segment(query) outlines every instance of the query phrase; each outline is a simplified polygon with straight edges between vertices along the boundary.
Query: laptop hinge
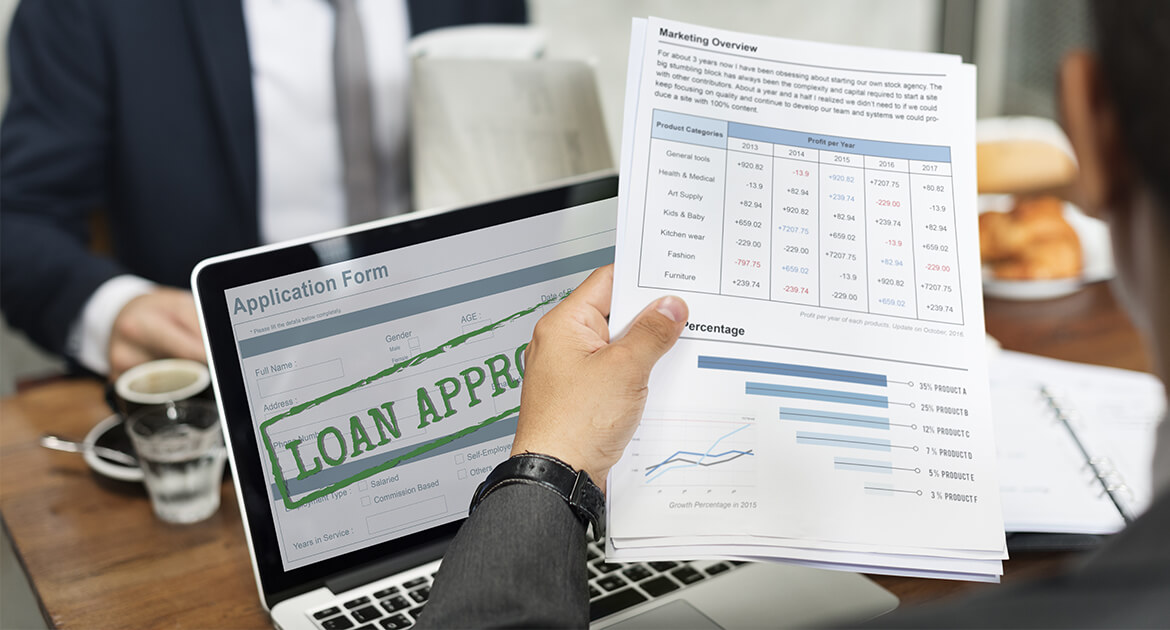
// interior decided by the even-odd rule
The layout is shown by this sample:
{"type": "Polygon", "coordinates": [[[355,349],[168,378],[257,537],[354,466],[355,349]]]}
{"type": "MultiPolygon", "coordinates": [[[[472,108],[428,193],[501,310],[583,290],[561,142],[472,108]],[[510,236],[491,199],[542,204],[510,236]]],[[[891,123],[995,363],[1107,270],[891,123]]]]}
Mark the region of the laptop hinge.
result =
{"type": "Polygon", "coordinates": [[[325,585],[333,594],[345,592],[371,582],[418,566],[442,557],[454,536],[450,536],[422,545],[411,550],[397,554],[393,557],[371,563],[326,580],[325,585]]]}

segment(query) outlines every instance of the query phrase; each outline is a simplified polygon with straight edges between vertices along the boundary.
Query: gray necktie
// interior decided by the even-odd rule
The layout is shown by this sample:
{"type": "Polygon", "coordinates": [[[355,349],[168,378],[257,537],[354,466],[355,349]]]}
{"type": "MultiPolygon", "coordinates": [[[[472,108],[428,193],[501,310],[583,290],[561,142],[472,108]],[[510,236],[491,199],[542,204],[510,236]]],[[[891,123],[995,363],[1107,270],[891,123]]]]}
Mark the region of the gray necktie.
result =
{"type": "Polygon", "coordinates": [[[343,162],[348,222],[353,224],[372,220],[380,216],[377,188],[377,160],[371,98],[370,77],[362,28],[354,0],[333,0],[335,8],[334,69],[336,97],[343,162]]]}

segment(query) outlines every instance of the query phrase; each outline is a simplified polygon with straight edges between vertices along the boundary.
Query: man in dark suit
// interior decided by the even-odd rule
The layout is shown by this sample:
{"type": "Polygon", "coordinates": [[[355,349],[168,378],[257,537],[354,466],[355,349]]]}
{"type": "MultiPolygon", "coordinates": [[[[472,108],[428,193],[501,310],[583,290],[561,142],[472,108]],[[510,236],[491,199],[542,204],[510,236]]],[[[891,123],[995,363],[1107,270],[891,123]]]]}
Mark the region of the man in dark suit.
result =
{"type": "MultiPolygon", "coordinates": [[[[1117,288],[1150,345],[1157,372],[1164,380],[1170,357],[1170,207],[1170,116],[1170,86],[1161,78],[1170,56],[1170,10],[1159,0],[1095,1],[1100,56],[1071,54],[1062,67],[1060,96],[1066,128],[1079,160],[1083,206],[1109,220],[1118,270],[1117,288]]],[[[520,419],[510,461],[525,461],[525,453],[551,456],[602,483],[626,446],[642,414],[650,370],[681,334],[688,311],[679,298],[661,298],[640,314],[626,337],[610,344],[606,325],[613,274],[607,267],[596,272],[538,324],[526,355],[520,419]]],[[[491,473],[497,489],[481,499],[447,553],[418,627],[583,627],[588,625],[585,556],[585,524],[562,496],[537,483],[502,483],[522,478],[518,473],[502,479],[491,473]]],[[[1154,465],[1155,501],[1145,514],[1096,553],[1061,576],[985,592],[981,597],[894,612],[875,621],[888,627],[1166,627],[1170,620],[1170,427],[1164,421],[1160,428],[1154,465]]],[[[761,625],[783,624],[783,620],[760,620],[761,625]]]]}
{"type": "MultiPolygon", "coordinates": [[[[114,278],[132,276],[164,285],[141,293],[99,326],[109,335],[108,368],[111,376],[139,362],[158,357],[204,358],[193,302],[187,290],[162,288],[188,286],[191,269],[204,257],[258,245],[263,241],[259,215],[258,104],[254,96],[255,48],[242,0],[23,0],[15,14],[9,38],[11,96],[0,132],[0,300],[8,321],[49,351],[77,357],[70,339],[96,291],[114,278]],[[95,255],[89,248],[91,218],[101,208],[108,226],[112,256],[95,255]]],[[[522,23],[527,18],[524,1],[412,0],[405,12],[413,35],[444,26],[478,22],[522,23]]],[[[326,12],[340,0],[300,0],[326,12]]]]}

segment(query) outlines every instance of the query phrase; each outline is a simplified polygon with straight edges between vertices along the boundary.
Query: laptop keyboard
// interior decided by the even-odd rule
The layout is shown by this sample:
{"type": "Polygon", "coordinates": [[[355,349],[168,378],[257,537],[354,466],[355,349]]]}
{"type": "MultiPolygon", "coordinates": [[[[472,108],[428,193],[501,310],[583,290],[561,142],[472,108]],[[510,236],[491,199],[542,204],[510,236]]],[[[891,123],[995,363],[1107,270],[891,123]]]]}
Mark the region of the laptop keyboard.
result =
{"type": "Polygon", "coordinates": [[[589,576],[590,622],[595,621],[642,603],[731,570],[747,563],[741,561],[695,562],[660,561],[628,563],[605,563],[599,544],[589,543],[587,561],[589,576]]]}
{"type": "Polygon", "coordinates": [[[395,583],[385,584],[379,583],[372,592],[360,596],[361,591],[355,591],[326,606],[308,612],[317,627],[326,630],[399,630],[413,626],[429,597],[434,573],[395,583]]]}
{"type": "MultiPolygon", "coordinates": [[[[707,562],[688,562],[660,561],[640,563],[606,563],[598,543],[590,543],[587,551],[588,581],[591,621],[595,621],[649,600],[666,595],[679,589],[731,570],[746,563],[739,561],[707,562]]],[[[309,610],[308,614],[318,628],[326,630],[399,630],[412,627],[429,598],[434,572],[399,582],[383,583],[352,592],[327,605],[309,610]]]]}

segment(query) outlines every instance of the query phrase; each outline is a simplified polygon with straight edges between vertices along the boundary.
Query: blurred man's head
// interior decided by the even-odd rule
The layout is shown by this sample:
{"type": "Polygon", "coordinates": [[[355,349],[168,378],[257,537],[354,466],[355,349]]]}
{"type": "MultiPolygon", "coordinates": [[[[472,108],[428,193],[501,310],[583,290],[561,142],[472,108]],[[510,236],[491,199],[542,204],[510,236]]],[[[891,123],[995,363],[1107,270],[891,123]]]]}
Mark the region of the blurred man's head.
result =
{"type": "Polygon", "coordinates": [[[1118,271],[1117,289],[1132,317],[1150,342],[1157,371],[1165,379],[1170,362],[1170,131],[1170,83],[1164,78],[1170,66],[1170,4],[1160,0],[1092,0],[1096,41],[1096,53],[1078,52],[1069,55],[1062,66],[1060,97],[1063,124],[1077,155],[1080,171],[1080,196],[1085,209],[1109,221],[1118,271]]]}
{"type": "Polygon", "coordinates": [[[1092,4],[1097,57],[1100,63],[1100,78],[1115,107],[1122,146],[1128,154],[1133,172],[1151,186],[1162,207],[1170,207],[1170,143],[1170,81],[1165,80],[1170,67],[1170,5],[1163,0],[1095,0],[1092,4]]]}

